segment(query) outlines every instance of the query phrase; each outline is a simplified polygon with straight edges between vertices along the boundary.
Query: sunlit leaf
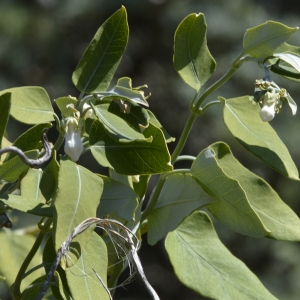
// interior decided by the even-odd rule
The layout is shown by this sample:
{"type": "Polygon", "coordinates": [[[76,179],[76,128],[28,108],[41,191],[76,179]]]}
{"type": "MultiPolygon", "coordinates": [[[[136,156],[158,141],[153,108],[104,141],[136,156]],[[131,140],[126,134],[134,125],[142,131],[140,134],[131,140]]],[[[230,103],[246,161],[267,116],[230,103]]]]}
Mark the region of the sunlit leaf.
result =
{"type": "Polygon", "coordinates": [[[61,112],[62,116],[66,118],[67,117],[73,116],[73,110],[67,105],[73,104],[73,109],[76,108],[77,102],[79,101],[75,98],[70,96],[66,97],[62,97],[55,99],[55,102],[61,112]]]}
{"type": "Polygon", "coordinates": [[[205,193],[201,187],[190,174],[175,174],[167,177],[165,183],[154,208],[150,213],[148,217],[148,244],[153,245],[159,240],[164,237],[167,233],[175,229],[181,222],[181,221],[193,211],[198,208],[212,202],[212,199],[205,193]]]}
{"type": "Polygon", "coordinates": [[[11,93],[11,109],[10,113],[15,119],[23,123],[30,124],[36,124],[54,121],[53,114],[54,112],[51,103],[50,99],[46,91],[41,87],[25,86],[27,87],[20,87],[8,89],[1,91],[0,95],[9,92],[11,93]]]}
{"type": "Polygon", "coordinates": [[[174,66],[176,70],[185,82],[193,88],[198,91],[201,87],[213,73],[216,67],[215,61],[209,51],[207,46],[206,35],[206,24],[204,15],[201,13],[197,14],[191,14],[182,21],[178,27],[175,34],[174,55],[174,66]]]}
{"type": "Polygon", "coordinates": [[[94,121],[90,133],[90,137],[91,151],[95,159],[103,166],[114,169],[118,173],[128,175],[151,174],[160,173],[170,171],[173,169],[170,163],[170,155],[166,146],[165,140],[161,130],[150,124],[144,131],[143,134],[147,139],[153,138],[152,142],[142,141],[135,141],[123,143],[122,142],[118,142],[109,136],[105,131],[102,124],[98,121],[94,121]]]}
{"type": "Polygon", "coordinates": [[[259,113],[259,105],[254,105],[250,102],[251,98],[250,96],[245,96],[241,97],[229,99],[219,98],[223,106],[223,116],[225,124],[234,137],[249,151],[258,157],[272,168],[283,175],[295,180],[298,180],[298,171],[292,159],[288,150],[271,126],[267,122],[263,122],[260,118],[259,113]]]}
{"type": "MultiPolygon", "coordinates": [[[[96,210],[100,202],[100,198],[102,194],[103,186],[103,182],[101,178],[90,171],[82,167],[71,161],[61,161],[60,166],[58,182],[58,189],[54,201],[55,214],[54,215],[54,233],[55,249],[58,250],[63,242],[67,239],[75,227],[81,223],[85,219],[96,216],[96,210]]],[[[77,241],[82,249],[90,237],[91,231],[86,231],[85,233],[80,235],[77,241]]]]}
{"type": "Polygon", "coordinates": [[[127,14],[125,8],[123,7],[116,12],[100,27],[86,50],[72,75],[72,81],[78,90],[89,93],[94,92],[105,91],[109,85],[111,80],[120,61],[127,44],[128,38],[128,33],[127,14]]]}
{"type": "MultiPolygon", "coordinates": [[[[233,178],[225,172],[219,164],[215,151],[212,145],[201,152],[193,163],[190,171],[201,185],[203,189],[216,199],[214,203],[206,205],[214,216],[233,230],[249,236],[258,237],[263,237],[270,233],[269,229],[265,227],[255,210],[250,205],[247,195],[237,179],[233,178]]],[[[234,169],[235,165],[230,166],[234,169]]]]}
{"type": "Polygon", "coordinates": [[[66,269],[66,275],[69,287],[72,294],[74,300],[80,300],[85,299],[90,300],[94,299],[109,300],[109,296],[103,285],[107,286],[107,260],[108,262],[107,254],[107,250],[106,245],[100,236],[98,236],[94,231],[89,242],[86,246],[76,264],[71,267],[66,269]],[[100,282],[99,277],[101,280],[100,282]]]}
{"type": "Polygon", "coordinates": [[[219,239],[208,216],[203,212],[195,212],[184,220],[176,230],[168,234],[165,245],[176,275],[181,282],[191,289],[205,297],[212,299],[275,299],[261,283],[257,277],[249,270],[245,264],[231,254],[219,239]]]}
{"type": "MultiPolygon", "coordinates": [[[[267,237],[280,240],[295,241],[300,241],[300,221],[297,215],[282,201],[278,195],[269,185],[266,181],[252,173],[244,167],[235,159],[227,145],[223,143],[216,143],[209,147],[214,152],[214,158],[220,167],[227,176],[238,181],[240,185],[243,189],[252,208],[253,208],[264,224],[272,232],[267,237]]],[[[207,206],[210,211],[215,215],[220,215],[220,208],[216,202],[207,206]]]]}
{"type": "Polygon", "coordinates": [[[280,45],[288,40],[291,36],[298,28],[296,27],[292,28],[278,22],[272,21],[267,21],[267,22],[249,29],[248,28],[244,36],[243,43],[244,53],[256,58],[261,59],[265,58],[269,56],[273,55],[275,49],[280,45]]]}

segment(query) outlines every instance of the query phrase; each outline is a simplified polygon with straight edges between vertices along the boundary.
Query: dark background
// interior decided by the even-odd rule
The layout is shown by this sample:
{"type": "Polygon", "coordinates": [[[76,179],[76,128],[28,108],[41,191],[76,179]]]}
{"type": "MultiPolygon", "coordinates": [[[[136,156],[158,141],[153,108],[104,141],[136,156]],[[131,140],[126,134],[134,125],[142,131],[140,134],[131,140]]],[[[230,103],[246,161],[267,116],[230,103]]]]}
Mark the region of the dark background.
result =
{"type": "MultiPolygon", "coordinates": [[[[30,85],[42,86],[46,89],[52,100],[58,97],[67,95],[78,96],[79,92],[72,85],[71,76],[81,56],[100,25],[122,5],[127,8],[130,31],[129,43],[112,85],[122,76],[132,77],[134,87],[147,84],[152,95],[149,101],[150,107],[170,134],[178,139],[189,114],[189,103],[195,92],[183,82],[174,70],[172,62],[174,33],[180,21],[190,13],[201,12],[205,14],[208,27],[208,46],[217,63],[217,70],[205,87],[223,75],[242,48],[242,39],[246,29],[262,23],[270,19],[281,22],[291,27],[300,26],[300,2],[295,1],[199,0],[62,0],[46,0],[24,1],[0,0],[0,90],[12,87],[30,85]]],[[[298,243],[279,242],[266,239],[254,239],[231,232],[215,221],[215,226],[220,238],[233,254],[243,260],[273,294],[280,299],[299,300],[300,288],[300,247],[298,243]]],[[[266,179],[288,205],[300,215],[299,183],[280,176],[242,148],[229,134],[223,123],[221,108],[216,107],[197,120],[184,150],[184,154],[197,155],[203,148],[220,139],[229,144],[235,156],[252,171],[266,179]]],[[[204,299],[184,286],[175,278],[162,241],[152,248],[144,244],[140,254],[148,279],[163,300],[204,299]]],[[[300,144],[299,132],[300,116],[292,117],[289,109],[286,105],[271,124],[288,147],[296,165],[300,166],[299,148],[300,144]]],[[[228,84],[210,97],[210,101],[220,95],[229,98],[253,93],[254,81],[263,77],[263,71],[254,64],[246,63],[235,75],[228,84]]],[[[113,299],[150,299],[140,280],[136,279],[133,283],[117,291],[113,299]]],[[[274,75],[273,78],[280,86],[285,87],[298,104],[300,85],[274,75]]],[[[9,135],[11,141],[25,128],[11,119],[9,135]]],[[[95,162],[86,153],[79,162],[97,169],[95,162]]],[[[0,286],[0,299],[9,299],[5,294],[3,282],[0,286]]],[[[290,42],[299,46],[300,36],[297,32],[290,42]]],[[[55,142],[55,129],[50,134],[50,139],[55,142]]],[[[174,143],[169,145],[171,152],[174,147],[174,143]]]]}

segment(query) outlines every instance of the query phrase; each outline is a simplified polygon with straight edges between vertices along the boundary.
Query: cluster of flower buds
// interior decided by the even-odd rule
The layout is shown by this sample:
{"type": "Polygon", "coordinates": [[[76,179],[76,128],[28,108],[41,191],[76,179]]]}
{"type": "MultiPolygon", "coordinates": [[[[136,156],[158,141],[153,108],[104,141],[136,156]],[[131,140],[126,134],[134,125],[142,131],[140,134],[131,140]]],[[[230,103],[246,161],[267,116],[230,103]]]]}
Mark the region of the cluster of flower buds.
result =
{"type": "Polygon", "coordinates": [[[271,121],[275,116],[275,114],[279,113],[282,107],[282,102],[284,101],[288,103],[292,110],[293,116],[296,112],[296,105],[287,92],[285,88],[281,88],[273,81],[266,81],[261,79],[255,81],[255,89],[253,99],[253,104],[259,103],[261,105],[260,116],[263,122],[267,122],[271,121]]]}

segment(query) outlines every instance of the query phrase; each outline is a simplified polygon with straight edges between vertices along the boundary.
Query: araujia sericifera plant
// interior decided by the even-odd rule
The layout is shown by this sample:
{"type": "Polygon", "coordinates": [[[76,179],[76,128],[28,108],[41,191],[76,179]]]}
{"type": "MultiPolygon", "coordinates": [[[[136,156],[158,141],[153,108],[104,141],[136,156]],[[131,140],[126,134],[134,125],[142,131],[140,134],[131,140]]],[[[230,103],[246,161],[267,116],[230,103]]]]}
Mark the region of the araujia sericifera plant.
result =
{"type": "Polygon", "coordinates": [[[5,277],[14,299],[42,299],[45,292],[59,299],[111,299],[116,287],[126,283],[118,282],[119,275],[129,266],[130,278],[136,273],[140,274],[153,298],[159,297],[146,279],[137,252],[146,237],[149,244],[153,245],[166,236],[165,247],[178,279],[189,288],[206,297],[216,299],[275,299],[252,272],[238,259],[231,254],[219,240],[209,215],[201,209],[206,207],[210,214],[232,230],[252,237],[291,241],[300,241],[300,222],[298,217],[281,199],[265,180],[252,173],[238,162],[226,143],[217,142],[202,150],[196,158],[181,153],[196,118],[215,105],[222,105],[224,122],[229,131],[244,147],[282,175],[294,180],[299,180],[298,171],[286,147],[269,124],[284,102],[296,113],[296,104],[286,90],[271,80],[270,71],[292,80],[300,81],[300,48],[285,43],[297,29],[272,21],[246,30],[241,53],[234,61],[226,74],[203,92],[201,88],[214,72],[217,64],[207,48],[205,19],[202,13],[188,15],[179,25],[175,33],[174,66],[185,83],[195,90],[195,95],[190,104],[190,116],[173,152],[169,154],[167,143],[174,142],[150,109],[143,90],[147,86],[133,87],[130,77],[121,77],[113,88],[108,88],[128,42],[128,28],[126,11],[123,6],[101,26],[83,55],[72,76],[73,83],[80,92],[79,96],[62,96],[52,103],[42,87],[19,87],[0,91],[0,135],[2,144],[9,144],[5,130],[10,115],[17,120],[33,126],[17,138],[11,146],[1,149],[2,161],[0,168],[1,187],[0,196],[0,224],[3,229],[0,233],[0,275],[5,277]],[[228,99],[221,97],[216,101],[209,101],[210,94],[226,83],[245,62],[257,64],[260,73],[262,67],[266,73],[263,79],[253,79],[254,95],[228,99]],[[38,224],[39,232],[34,241],[27,229],[15,232],[8,217],[10,208],[43,217],[38,224]],[[95,173],[76,163],[81,155],[89,150],[100,165],[109,169],[109,177],[95,173]],[[16,274],[11,275],[11,261],[9,248],[11,243],[20,248],[19,257],[23,262],[16,274]],[[145,197],[150,177],[159,173],[159,180],[149,199],[145,197]],[[48,142],[46,132],[55,122],[59,137],[52,145],[48,142]],[[191,167],[187,169],[175,169],[173,164],[180,160],[191,160],[191,167]],[[35,256],[44,240],[42,263],[35,256]],[[64,155],[58,158],[57,151],[64,141],[64,155]],[[52,104],[58,105],[62,116],[55,115],[52,104]],[[142,205],[146,200],[148,205],[142,211],[142,205]],[[96,225],[102,229],[93,231],[96,225]]]}

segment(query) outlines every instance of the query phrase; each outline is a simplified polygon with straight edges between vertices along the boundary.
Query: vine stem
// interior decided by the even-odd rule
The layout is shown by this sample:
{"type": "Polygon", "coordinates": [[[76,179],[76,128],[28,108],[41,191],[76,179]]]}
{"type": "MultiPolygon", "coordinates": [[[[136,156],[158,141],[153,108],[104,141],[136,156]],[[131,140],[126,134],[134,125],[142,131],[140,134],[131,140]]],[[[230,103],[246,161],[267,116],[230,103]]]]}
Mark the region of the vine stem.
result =
{"type": "Polygon", "coordinates": [[[13,297],[14,300],[23,299],[22,294],[20,289],[22,280],[29,265],[40,246],[52,223],[52,218],[48,218],[43,227],[43,231],[40,231],[40,232],[27,256],[23,262],[19,271],[17,275],[16,279],[14,283],[11,287],[11,293],[13,297]]]}

